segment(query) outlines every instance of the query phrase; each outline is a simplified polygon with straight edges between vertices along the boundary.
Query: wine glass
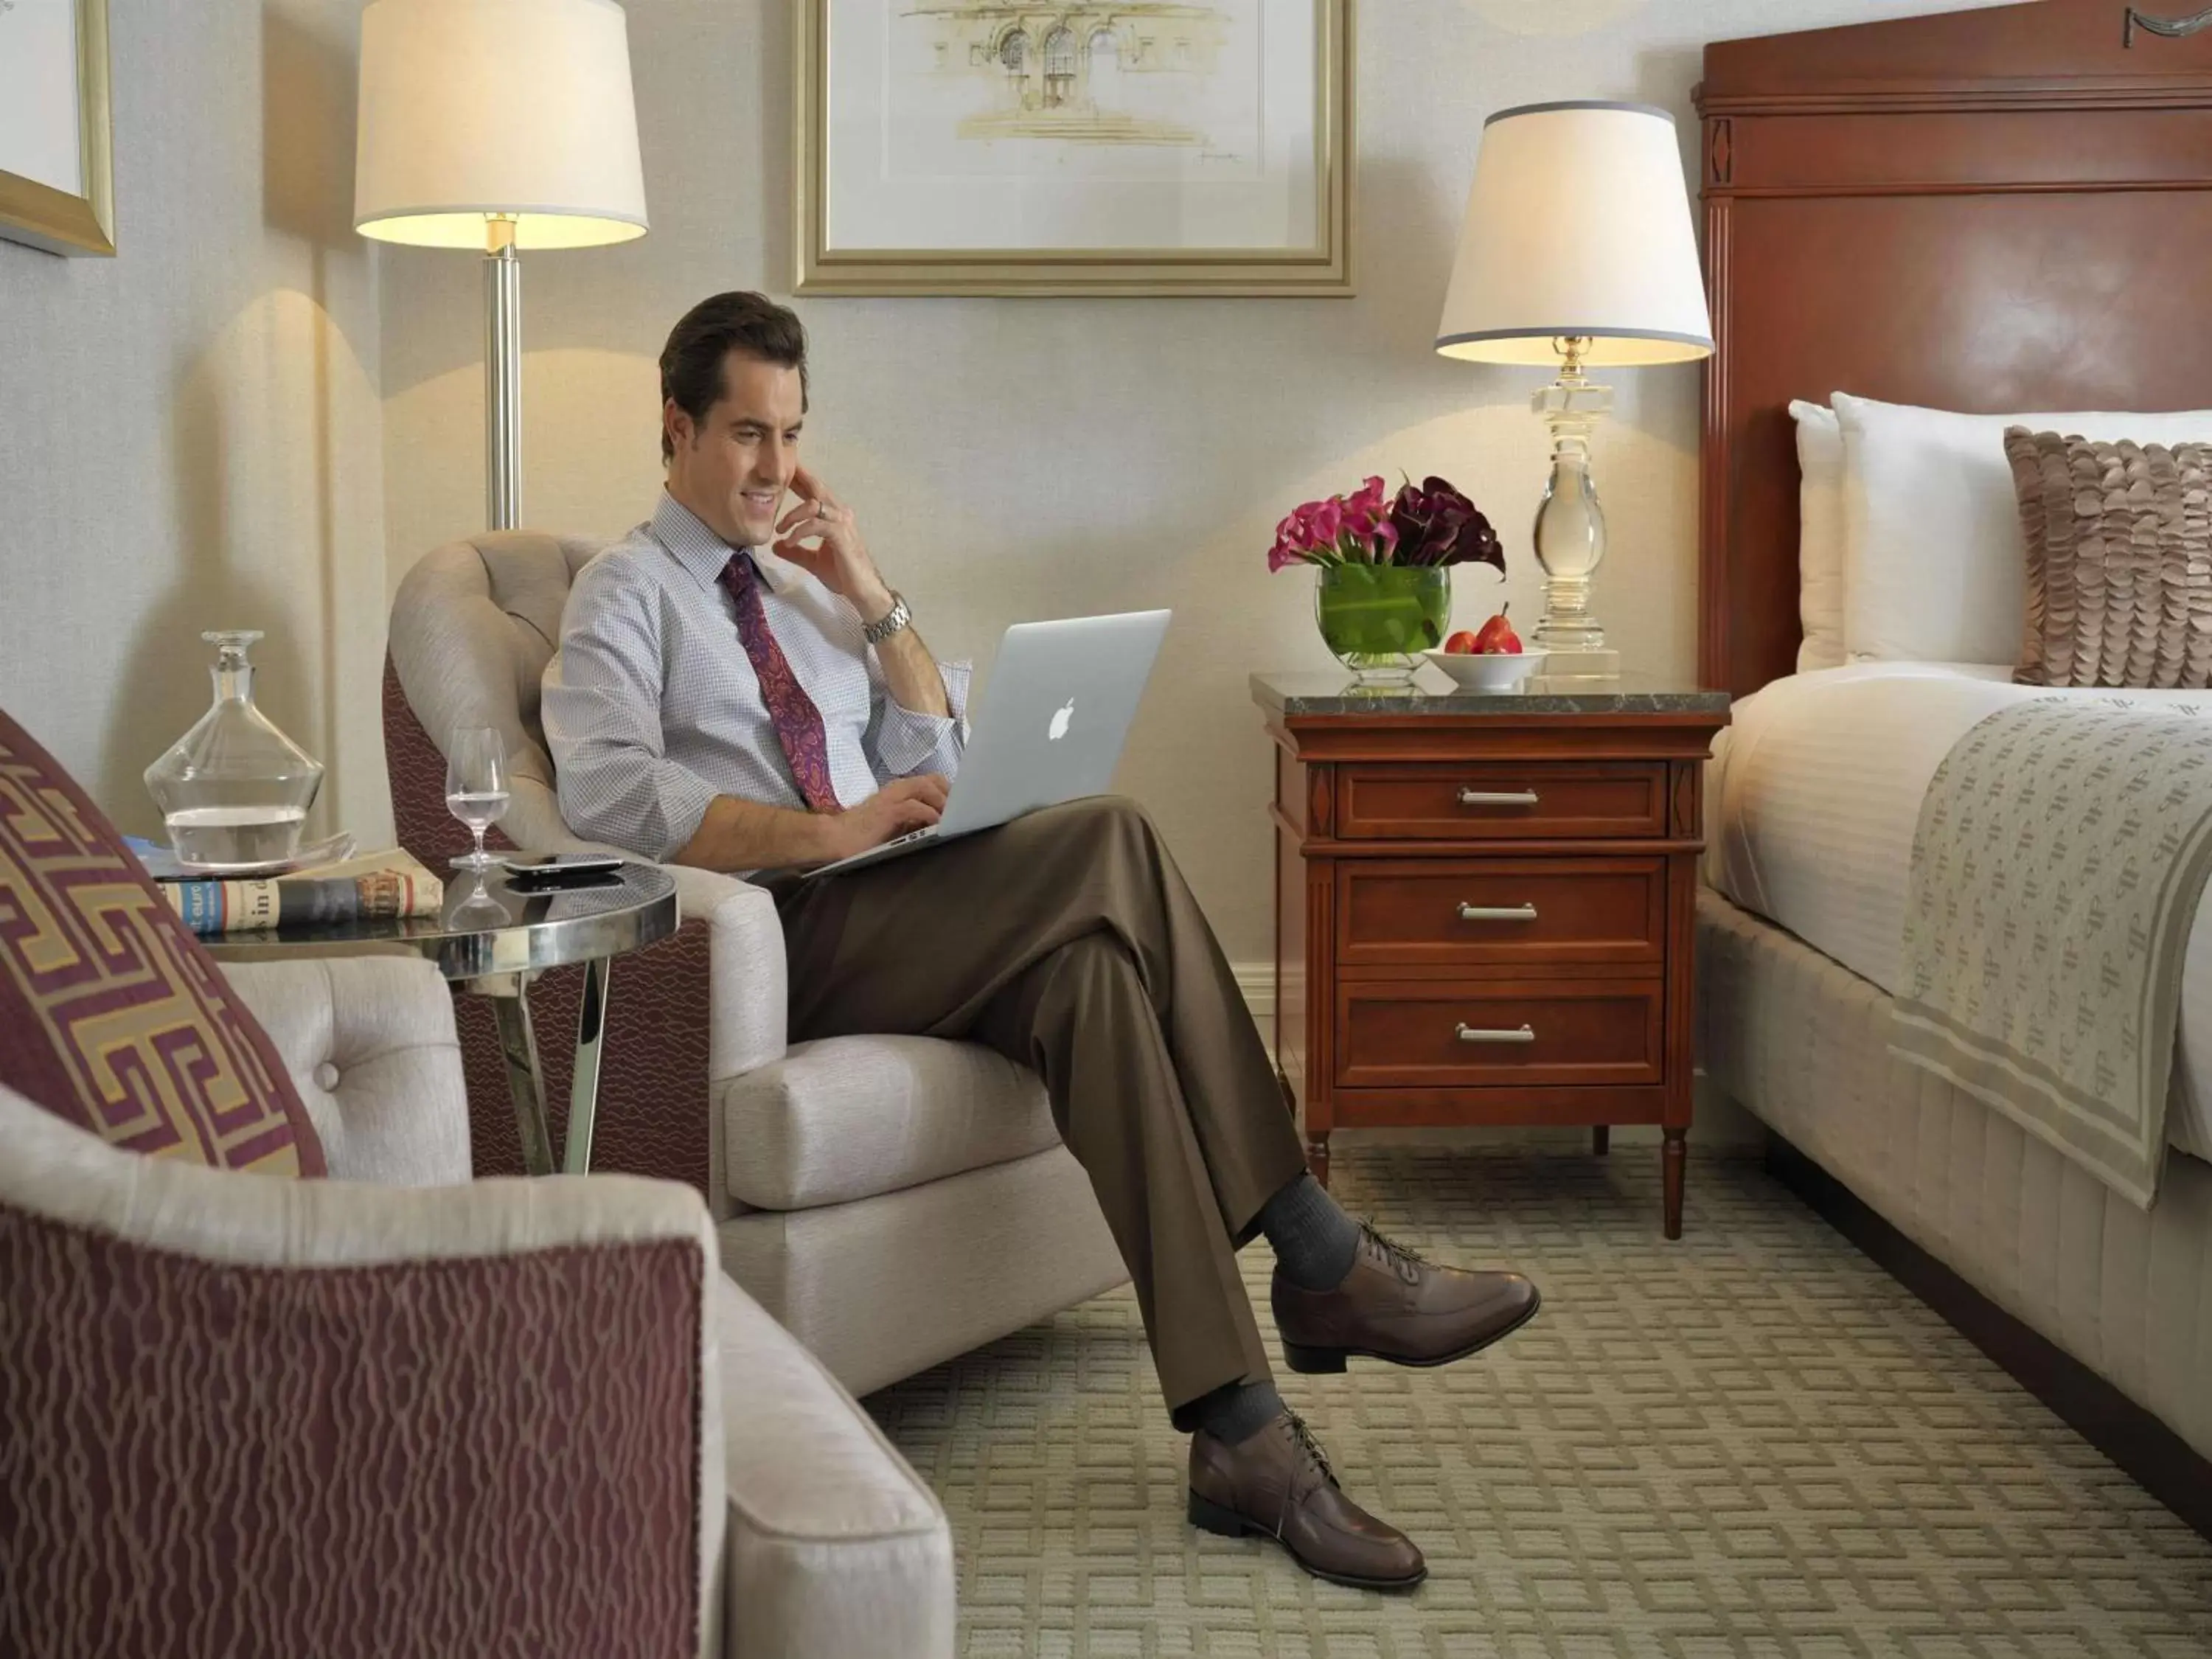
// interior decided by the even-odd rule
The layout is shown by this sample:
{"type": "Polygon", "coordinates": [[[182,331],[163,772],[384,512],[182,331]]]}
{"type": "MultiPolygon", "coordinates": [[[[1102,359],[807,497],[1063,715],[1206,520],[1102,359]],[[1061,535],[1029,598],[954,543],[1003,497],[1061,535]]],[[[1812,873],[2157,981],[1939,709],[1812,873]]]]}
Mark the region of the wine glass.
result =
{"type": "Polygon", "coordinates": [[[450,813],[471,830],[475,840],[475,852],[452,859],[452,867],[483,872],[492,867],[495,861],[484,848],[484,836],[489,827],[504,815],[510,800],[507,762],[500,731],[489,727],[456,728],[448,751],[446,797],[450,813]]]}

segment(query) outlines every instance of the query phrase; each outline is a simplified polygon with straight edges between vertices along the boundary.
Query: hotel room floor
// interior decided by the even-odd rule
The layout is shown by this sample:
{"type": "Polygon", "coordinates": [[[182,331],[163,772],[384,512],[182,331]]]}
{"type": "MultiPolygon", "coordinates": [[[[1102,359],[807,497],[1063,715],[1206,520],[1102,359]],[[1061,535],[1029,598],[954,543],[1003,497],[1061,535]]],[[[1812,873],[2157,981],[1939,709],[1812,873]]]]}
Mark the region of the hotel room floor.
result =
{"type": "MultiPolygon", "coordinates": [[[[1525,1267],[1546,1293],[1539,1321],[1492,1354],[1430,1373],[1358,1363],[1346,1376],[1278,1379],[1328,1446],[1348,1492],[1411,1533],[1428,1554],[1430,1581],[1411,1597],[1370,1596],[1310,1580],[1271,1544],[1198,1535],[1184,1522],[1184,1442],[1164,1420],[1132,1297],[1119,1291],[872,1396],[867,1405],[947,1505],[959,1557],[962,1655],[1024,1659],[2203,1659],[2212,1653],[2212,1549],[1744,1156],[1692,1156],[1684,1240],[1658,1237],[1656,1149],[1617,1147],[1609,1160],[1552,1148],[1364,1145],[1350,1136],[1334,1157],[1334,1190],[1391,1235],[1452,1261],[1525,1267]]],[[[1241,1259],[1272,1349],[1264,1243],[1241,1259]]]]}

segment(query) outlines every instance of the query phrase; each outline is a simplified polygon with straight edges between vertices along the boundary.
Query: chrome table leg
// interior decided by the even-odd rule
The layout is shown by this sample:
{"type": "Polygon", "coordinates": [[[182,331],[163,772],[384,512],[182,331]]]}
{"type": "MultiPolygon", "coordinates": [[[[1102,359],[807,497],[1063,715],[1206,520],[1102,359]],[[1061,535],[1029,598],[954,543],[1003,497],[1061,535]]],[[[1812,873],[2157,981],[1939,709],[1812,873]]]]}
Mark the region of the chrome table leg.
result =
{"type": "Polygon", "coordinates": [[[475,981],[469,988],[492,999],[511,1095],[514,1104],[526,1171],[533,1176],[550,1175],[556,1170],[544,1100],[543,1077],[526,996],[528,976],[516,974],[475,981]]]}
{"type": "Polygon", "coordinates": [[[564,1149],[563,1172],[577,1176],[588,1173],[596,1110],[607,989],[611,964],[607,958],[592,958],[583,963],[584,975],[580,1002],[570,1107],[564,1149]]]}

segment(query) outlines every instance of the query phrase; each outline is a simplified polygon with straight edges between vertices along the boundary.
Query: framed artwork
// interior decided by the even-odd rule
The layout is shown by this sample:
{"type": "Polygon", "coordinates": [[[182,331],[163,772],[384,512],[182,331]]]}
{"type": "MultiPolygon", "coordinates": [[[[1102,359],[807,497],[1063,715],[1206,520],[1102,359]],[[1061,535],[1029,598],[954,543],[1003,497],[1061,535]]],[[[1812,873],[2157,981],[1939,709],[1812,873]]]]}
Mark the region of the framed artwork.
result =
{"type": "Polygon", "coordinates": [[[58,253],[112,256],[114,251],[106,0],[0,0],[0,235],[58,253]]]}
{"type": "Polygon", "coordinates": [[[1350,295],[1352,0],[800,0],[798,36],[798,291],[818,295],[1350,295]]]}

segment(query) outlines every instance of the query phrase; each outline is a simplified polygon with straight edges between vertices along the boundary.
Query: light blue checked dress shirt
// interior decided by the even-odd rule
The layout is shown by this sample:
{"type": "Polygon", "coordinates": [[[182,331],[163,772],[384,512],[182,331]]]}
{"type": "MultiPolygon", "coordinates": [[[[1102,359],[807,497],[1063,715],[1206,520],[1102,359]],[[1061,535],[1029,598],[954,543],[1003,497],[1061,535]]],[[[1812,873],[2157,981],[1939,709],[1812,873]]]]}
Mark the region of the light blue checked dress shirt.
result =
{"type": "MultiPolygon", "coordinates": [[[[544,675],[542,714],[564,818],[576,834],[664,860],[690,842],[718,794],[800,811],[805,809],[737,629],[733,601],[718,579],[734,550],[665,492],[651,520],[596,557],[579,574],[565,607],[559,647],[544,675]]],[[[752,550],[770,629],[824,723],[832,784],[842,806],[854,807],[893,778],[932,772],[954,775],[965,743],[969,665],[941,665],[951,717],[908,711],[890,696],[855,609],[799,567],[764,550],[752,550]]]]}

